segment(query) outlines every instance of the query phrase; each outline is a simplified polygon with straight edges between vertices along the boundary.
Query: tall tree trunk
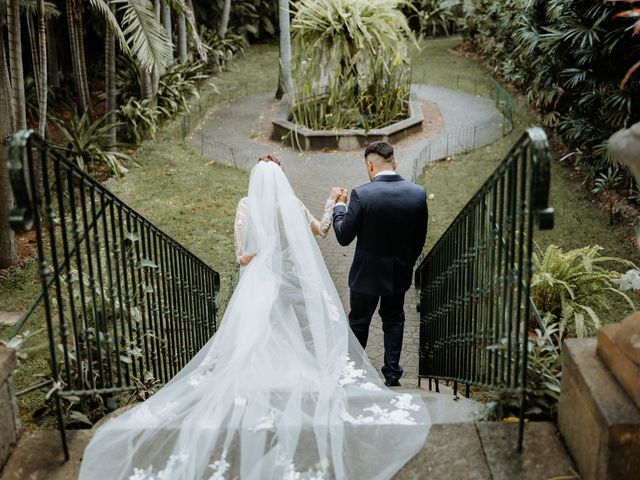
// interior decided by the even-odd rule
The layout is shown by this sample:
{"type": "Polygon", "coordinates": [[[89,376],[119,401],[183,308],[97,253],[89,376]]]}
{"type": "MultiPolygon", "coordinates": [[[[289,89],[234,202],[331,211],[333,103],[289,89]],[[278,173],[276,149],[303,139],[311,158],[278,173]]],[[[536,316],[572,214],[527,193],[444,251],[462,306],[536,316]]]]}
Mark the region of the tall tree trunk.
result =
{"type": "Polygon", "coordinates": [[[87,112],[90,118],[92,117],[85,58],[84,52],[82,4],[76,5],[74,0],[66,0],[71,52],[71,57],[77,96],[78,108],[81,114],[87,112]]]}
{"type": "Polygon", "coordinates": [[[180,15],[178,18],[178,52],[179,60],[183,63],[187,61],[187,38],[186,19],[184,15],[180,15]]]}
{"type": "Polygon", "coordinates": [[[39,102],[40,96],[40,88],[41,86],[39,82],[40,78],[39,73],[40,62],[39,61],[39,56],[38,35],[36,31],[36,27],[34,21],[33,16],[27,13],[26,17],[28,30],[30,51],[31,55],[34,79],[34,83],[36,91],[36,97],[39,102]]]}
{"type": "Polygon", "coordinates": [[[24,79],[22,55],[21,28],[19,6],[20,0],[10,0],[7,6],[8,29],[10,70],[11,78],[11,88],[13,100],[14,118],[13,131],[23,130],[27,128],[24,84],[24,79]]]}
{"type": "Polygon", "coordinates": [[[280,38],[280,61],[281,65],[280,76],[280,85],[290,97],[291,102],[293,103],[295,94],[292,73],[292,54],[290,30],[290,23],[289,0],[279,0],[279,16],[280,38]]]}
{"type": "MultiPolygon", "coordinates": [[[[117,100],[116,69],[116,46],[115,35],[108,26],[105,26],[105,82],[106,104],[106,119],[107,123],[112,125],[105,140],[107,149],[113,149],[117,141],[117,128],[115,125],[116,120],[117,100]]],[[[113,2],[109,2],[109,6],[112,11],[116,11],[113,2]]]]}
{"type": "Polygon", "coordinates": [[[228,28],[230,16],[231,4],[231,0],[224,0],[224,2],[221,22],[219,28],[218,32],[218,36],[222,39],[224,39],[226,35],[228,28]]]}
{"type": "MultiPolygon", "coordinates": [[[[30,41],[34,79],[38,104],[38,133],[43,139],[45,136],[47,121],[47,85],[46,44],[46,30],[44,16],[44,0],[38,0],[36,18],[37,23],[34,23],[33,15],[27,14],[27,23],[30,41]]],[[[40,185],[42,176],[39,162],[34,162],[34,169],[37,186],[40,185]]]]}
{"type": "MultiPolygon", "coordinates": [[[[173,41],[172,30],[172,26],[171,9],[168,3],[164,0],[162,2],[162,23],[167,32],[169,39],[172,44],[173,41]]],[[[173,60],[173,46],[171,49],[170,60],[173,60]]]]}
{"type": "MultiPolygon", "coordinates": [[[[16,263],[17,259],[14,233],[9,224],[9,218],[14,202],[5,160],[6,156],[6,143],[4,139],[9,136],[13,128],[12,116],[3,113],[0,117],[0,159],[4,160],[0,162],[0,268],[5,268],[16,263]]],[[[3,25],[0,23],[0,71],[0,111],[5,112],[11,112],[11,88],[9,74],[7,68],[4,40],[3,25]]]]}
{"type": "Polygon", "coordinates": [[[48,85],[47,80],[48,76],[47,49],[47,38],[44,0],[38,0],[38,52],[39,60],[38,75],[39,93],[38,97],[39,109],[39,118],[38,131],[41,137],[45,139],[47,122],[48,85]]]}
{"type": "Polygon", "coordinates": [[[57,46],[58,42],[58,38],[55,26],[55,22],[52,20],[48,20],[46,29],[47,37],[47,63],[48,85],[55,88],[60,87],[60,75],[58,57],[58,50],[57,46]]]}
{"type": "Polygon", "coordinates": [[[151,72],[147,70],[140,68],[139,71],[140,79],[141,93],[142,97],[149,100],[153,102],[156,100],[155,96],[157,92],[157,75],[155,71],[151,72]]]}

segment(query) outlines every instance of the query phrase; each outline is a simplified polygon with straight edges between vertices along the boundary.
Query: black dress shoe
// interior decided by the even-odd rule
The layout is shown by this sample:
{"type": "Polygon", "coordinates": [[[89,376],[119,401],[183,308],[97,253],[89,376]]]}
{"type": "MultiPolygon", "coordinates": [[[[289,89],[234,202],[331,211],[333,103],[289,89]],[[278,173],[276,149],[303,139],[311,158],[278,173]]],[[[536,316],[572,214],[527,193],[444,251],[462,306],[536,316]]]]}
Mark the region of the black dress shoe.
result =
{"type": "Polygon", "coordinates": [[[399,381],[397,380],[387,380],[389,379],[385,380],[385,385],[388,387],[400,387],[401,385],[399,381]]]}

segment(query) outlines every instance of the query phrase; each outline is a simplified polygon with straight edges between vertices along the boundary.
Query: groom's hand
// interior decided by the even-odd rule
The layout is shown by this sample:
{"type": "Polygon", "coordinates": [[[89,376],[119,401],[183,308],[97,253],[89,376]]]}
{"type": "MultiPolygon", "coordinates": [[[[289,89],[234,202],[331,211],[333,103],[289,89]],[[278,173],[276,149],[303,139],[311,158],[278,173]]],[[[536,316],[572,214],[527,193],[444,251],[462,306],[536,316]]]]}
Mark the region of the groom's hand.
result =
{"type": "Polygon", "coordinates": [[[340,189],[342,190],[340,195],[337,199],[337,202],[347,203],[348,197],[348,190],[346,189],[340,189]]]}

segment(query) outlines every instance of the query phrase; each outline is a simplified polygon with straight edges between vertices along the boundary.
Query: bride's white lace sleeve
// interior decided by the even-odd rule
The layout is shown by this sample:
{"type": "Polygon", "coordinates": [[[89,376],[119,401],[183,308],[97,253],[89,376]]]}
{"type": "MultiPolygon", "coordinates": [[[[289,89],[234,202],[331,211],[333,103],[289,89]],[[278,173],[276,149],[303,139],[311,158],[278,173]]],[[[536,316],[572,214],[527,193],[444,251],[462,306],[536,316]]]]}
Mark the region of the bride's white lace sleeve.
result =
{"type": "Polygon", "coordinates": [[[328,198],[321,218],[319,222],[300,201],[300,204],[305,216],[305,218],[312,228],[315,235],[325,238],[332,225],[333,213],[336,201],[330,198],[328,198]]]}
{"type": "Polygon", "coordinates": [[[246,253],[244,250],[245,228],[248,215],[247,197],[240,199],[238,204],[234,226],[235,247],[236,255],[236,259],[239,264],[241,259],[246,253]]]}

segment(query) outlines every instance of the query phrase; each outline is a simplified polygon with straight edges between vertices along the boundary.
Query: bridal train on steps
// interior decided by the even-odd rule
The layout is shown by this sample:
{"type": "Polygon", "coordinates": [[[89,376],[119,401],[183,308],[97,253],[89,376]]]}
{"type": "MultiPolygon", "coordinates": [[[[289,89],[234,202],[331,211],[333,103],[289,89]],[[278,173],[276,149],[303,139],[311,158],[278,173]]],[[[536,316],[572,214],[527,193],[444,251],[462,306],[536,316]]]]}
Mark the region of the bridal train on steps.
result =
{"type": "Polygon", "coordinates": [[[251,172],[244,230],[244,251],[258,254],[244,270],[216,334],[180,373],[149,399],[99,428],[86,450],[80,473],[80,479],[122,479],[139,480],[162,479],[389,479],[423,446],[431,424],[428,410],[419,395],[395,392],[386,388],[351,331],[342,306],[303,211],[282,169],[272,162],[259,162],[251,172]]]}

